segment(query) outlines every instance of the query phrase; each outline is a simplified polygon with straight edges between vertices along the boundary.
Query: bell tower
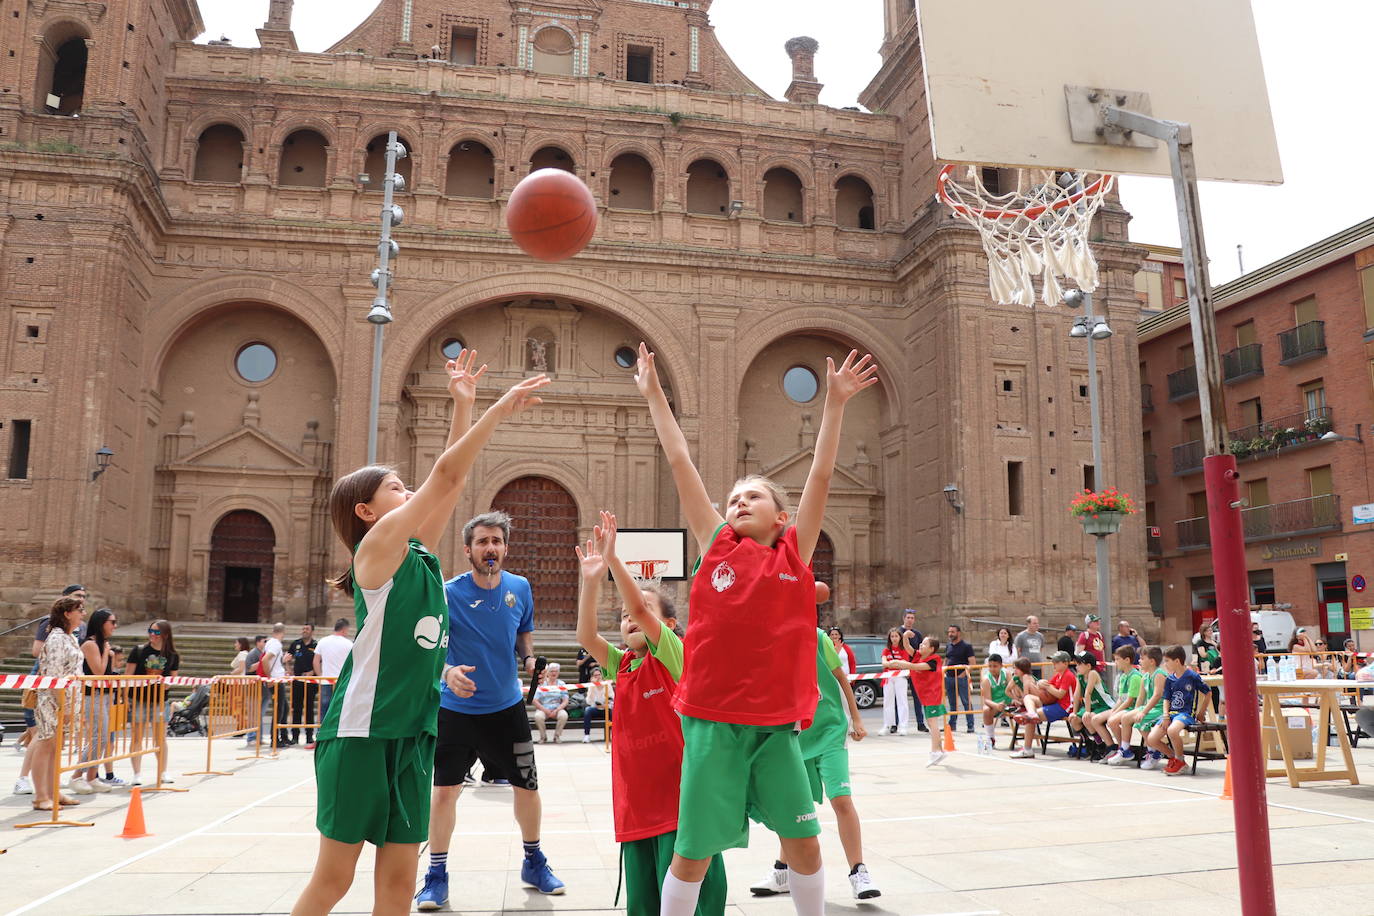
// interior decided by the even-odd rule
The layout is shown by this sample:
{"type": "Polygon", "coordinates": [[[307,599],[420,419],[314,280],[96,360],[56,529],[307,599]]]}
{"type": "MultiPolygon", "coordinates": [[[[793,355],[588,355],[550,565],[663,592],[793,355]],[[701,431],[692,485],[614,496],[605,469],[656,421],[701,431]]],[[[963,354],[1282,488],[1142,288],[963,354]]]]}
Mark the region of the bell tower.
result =
{"type": "Polygon", "coordinates": [[[293,7],[293,0],[270,0],[268,18],[263,27],[257,30],[261,47],[289,50],[297,50],[297,46],[291,26],[293,7]]]}

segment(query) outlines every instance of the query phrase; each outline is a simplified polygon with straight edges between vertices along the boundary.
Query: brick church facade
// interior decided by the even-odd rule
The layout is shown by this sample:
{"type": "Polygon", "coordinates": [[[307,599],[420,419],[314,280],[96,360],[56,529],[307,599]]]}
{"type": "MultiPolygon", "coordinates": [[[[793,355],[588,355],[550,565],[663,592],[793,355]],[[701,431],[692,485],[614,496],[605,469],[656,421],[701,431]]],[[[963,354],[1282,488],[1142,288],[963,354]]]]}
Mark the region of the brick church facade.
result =
{"type": "MultiPolygon", "coordinates": [[[[290,0],[265,2],[259,49],[192,42],[203,29],[194,0],[31,0],[0,19],[0,240],[0,456],[10,463],[0,487],[0,617],[17,620],[76,579],[124,613],[184,620],[326,620],[339,605],[323,584],[346,561],[328,526],[324,501],[333,478],[365,462],[372,329],[369,323],[385,132],[395,128],[412,155],[401,163],[404,213],[382,377],[380,455],[413,481],[426,472],[446,436],[445,352],[467,344],[491,364],[486,394],[544,364],[556,380],[542,407],[504,426],[479,461],[440,556],[448,570],[461,570],[460,520],[495,504],[517,514],[510,568],[534,579],[543,627],[571,627],[576,582],[571,548],[605,506],[630,528],[680,528],[676,497],[625,356],[642,338],[656,349],[671,399],[711,492],[723,496],[741,472],[765,472],[800,494],[819,422],[826,357],[854,347],[876,354],[884,381],[851,405],[816,564],[835,592],[824,614],[858,632],[883,628],[908,606],[928,620],[1079,616],[1094,603],[1091,543],[1063,508],[1091,465],[1083,346],[1069,340],[1067,312],[992,305],[979,241],[933,203],[934,175],[911,2],[886,0],[883,64],[861,99],[872,113],[819,104],[825,55],[810,38],[787,42],[795,77],[783,100],[770,98],[731,61],[710,27],[711,0],[468,0],[388,0],[326,53],[296,51],[290,0]],[[601,204],[599,232],[582,256],[551,266],[527,259],[505,238],[503,208],[515,184],[534,167],[575,171],[601,204]]],[[[1126,242],[1127,215],[1114,203],[1099,220],[1100,302],[1118,331],[1101,349],[1109,466],[1097,478],[1140,492],[1135,275],[1142,253],[1126,242]]],[[[1128,527],[1114,544],[1113,597],[1121,613],[1149,616],[1142,533],[1128,527]]]]}

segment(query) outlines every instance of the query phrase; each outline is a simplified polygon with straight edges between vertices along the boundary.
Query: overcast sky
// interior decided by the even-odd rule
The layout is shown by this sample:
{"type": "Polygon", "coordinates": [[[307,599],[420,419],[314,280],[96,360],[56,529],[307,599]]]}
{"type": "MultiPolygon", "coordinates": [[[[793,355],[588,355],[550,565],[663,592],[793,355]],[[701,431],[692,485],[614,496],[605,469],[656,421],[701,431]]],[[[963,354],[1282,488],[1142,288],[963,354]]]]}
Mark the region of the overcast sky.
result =
{"type": "MultiPolygon", "coordinates": [[[[1374,185],[1369,167],[1374,160],[1374,121],[1367,104],[1374,17],[1374,0],[1253,0],[1285,177],[1283,187],[1211,184],[1203,187],[1204,220],[1214,283],[1237,276],[1237,245],[1243,245],[1245,266],[1250,270],[1374,215],[1374,185]],[[1336,181],[1343,174],[1357,183],[1347,186],[1336,181]]],[[[787,39],[804,33],[820,40],[816,77],[826,85],[820,101],[838,107],[857,104],[856,97],[877,70],[882,32],[882,0],[715,0],[711,19],[724,46],[743,71],[770,94],[780,98],[790,80],[790,65],[782,46],[787,39]]],[[[1178,234],[1171,184],[1163,179],[1128,178],[1123,181],[1123,201],[1132,214],[1131,237],[1138,241],[1176,246],[1178,234]]],[[[378,0],[296,0],[293,27],[301,50],[321,51],[341,38],[374,9],[378,0]]],[[[201,41],[226,35],[238,46],[256,46],[255,30],[266,20],[268,0],[198,0],[207,30],[201,41]]],[[[1168,48],[1154,47],[1142,52],[1168,55],[1168,48]]],[[[465,6],[464,0],[450,0],[456,10],[465,6]]]]}

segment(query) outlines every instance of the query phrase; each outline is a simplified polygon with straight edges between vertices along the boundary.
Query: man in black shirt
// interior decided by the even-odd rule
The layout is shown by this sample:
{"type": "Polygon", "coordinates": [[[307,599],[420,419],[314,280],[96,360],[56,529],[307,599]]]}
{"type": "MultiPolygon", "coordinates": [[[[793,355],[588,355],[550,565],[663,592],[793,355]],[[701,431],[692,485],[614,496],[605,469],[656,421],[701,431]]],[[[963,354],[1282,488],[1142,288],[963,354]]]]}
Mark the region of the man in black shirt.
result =
{"type": "Polygon", "coordinates": [[[1058,639],[1057,646],[1058,651],[1067,652],[1071,657],[1077,655],[1076,644],[1079,633],[1078,629],[1075,624],[1069,623],[1065,628],[1063,635],[1058,639]]]}
{"type": "MultiPolygon", "coordinates": [[[[314,660],[317,643],[313,636],[313,625],[306,624],[301,627],[301,635],[288,646],[287,654],[291,660],[291,674],[296,677],[311,677],[314,673],[314,660]]],[[[308,726],[315,723],[315,709],[318,693],[317,685],[294,680],[291,684],[292,712],[292,724],[298,726],[304,721],[308,726]]],[[[306,727],[305,732],[306,749],[313,747],[313,729],[306,727]]],[[[290,740],[292,744],[298,743],[300,738],[300,728],[292,728],[290,740]]]]}
{"type": "MultiPolygon", "coordinates": [[[[950,624],[947,629],[948,641],[946,651],[945,691],[950,710],[963,709],[970,710],[970,673],[966,670],[958,672],[949,671],[951,666],[967,666],[974,663],[975,655],[974,649],[962,636],[961,627],[950,624]],[[956,705],[956,691],[958,700],[956,705]]],[[[965,716],[967,733],[974,734],[974,721],[971,713],[965,716]]],[[[957,730],[957,716],[950,715],[951,730],[957,730]]]]}

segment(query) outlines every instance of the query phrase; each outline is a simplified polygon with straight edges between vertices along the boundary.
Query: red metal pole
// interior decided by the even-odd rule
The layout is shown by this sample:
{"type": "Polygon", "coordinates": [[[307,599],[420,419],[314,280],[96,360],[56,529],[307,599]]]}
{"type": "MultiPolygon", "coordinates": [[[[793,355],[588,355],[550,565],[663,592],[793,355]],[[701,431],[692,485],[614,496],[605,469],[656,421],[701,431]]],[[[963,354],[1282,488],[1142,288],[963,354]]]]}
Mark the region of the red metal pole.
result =
{"type": "Polygon", "coordinates": [[[1265,771],[1248,600],[1248,581],[1240,503],[1239,480],[1235,458],[1229,454],[1206,456],[1204,466],[1215,585],[1220,628],[1227,727],[1232,779],[1234,822],[1242,912],[1247,916],[1276,916],[1275,895],[1269,835],[1265,771]]]}

